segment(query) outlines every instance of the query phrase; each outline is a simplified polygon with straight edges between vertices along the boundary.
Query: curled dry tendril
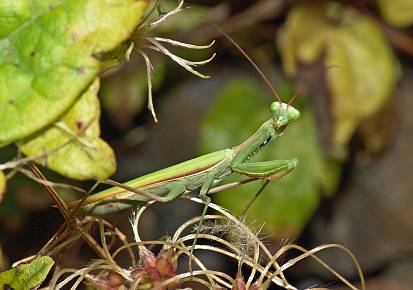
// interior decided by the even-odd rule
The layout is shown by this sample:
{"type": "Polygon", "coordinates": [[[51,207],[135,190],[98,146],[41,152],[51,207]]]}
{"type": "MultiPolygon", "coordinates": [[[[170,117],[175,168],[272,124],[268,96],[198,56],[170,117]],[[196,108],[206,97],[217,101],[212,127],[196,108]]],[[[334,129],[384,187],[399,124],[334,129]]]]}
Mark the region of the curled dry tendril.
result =
{"type": "MultiPolygon", "coordinates": [[[[215,210],[218,214],[205,216],[206,223],[201,229],[198,239],[199,243],[195,247],[194,256],[190,255],[193,240],[196,235],[188,230],[199,221],[200,217],[195,217],[182,224],[172,236],[153,240],[143,240],[139,233],[139,224],[144,213],[154,202],[150,202],[136,211],[130,219],[134,240],[130,242],[124,241],[122,246],[112,250],[113,240],[111,243],[105,242],[109,232],[113,230],[108,223],[98,222],[101,235],[101,244],[111,256],[110,260],[96,260],[86,267],[79,269],[63,269],[56,271],[47,289],[61,289],[69,286],[74,290],[82,283],[93,284],[111,282],[109,278],[116,274],[122,285],[129,289],[148,289],[152,287],[159,289],[184,289],[185,282],[190,281],[210,289],[232,289],[234,284],[241,285],[247,289],[268,289],[271,285],[276,285],[284,289],[297,290],[298,288],[289,282],[283,273],[294,266],[300,261],[309,258],[313,259],[349,288],[354,290],[365,289],[364,278],[359,265],[354,256],[345,247],[334,244],[321,245],[309,251],[295,244],[285,244],[273,255],[259,236],[260,227],[251,230],[244,220],[239,220],[217,204],[210,203],[209,208],[215,210]],[[358,288],[323,261],[316,254],[327,249],[341,250],[351,258],[358,272],[361,286],[358,288]],[[212,252],[239,263],[239,272],[236,278],[220,271],[209,269],[197,255],[201,251],[212,252]],[[136,266],[134,257],[130,257],[130,267],[122,267],[116,263],[118,256],[125,251],[130,255],[137,252],[140,260],[136,266]],[[178,261],[190,258],[197,268],[192,273],[188,270],[178,273],[176,267],[178,261]],[[302,252],[286,261],[280,262],[281,258],[285,259],[285,254],[292,250],[302,252]],[[245,241],[239,244],[233,240],[241,235],[245,241]],[[160,249],[158,254],[151,252],[154,246],[160,249]],[[243,273],[248,273],[248,277],[242,277],[241,269],[243,273]],[[211,225],[219,225],[214,230],[211,225]]],[[[183,197],[193,202],[204,203],[201,199],[192,197],[183,197]]]]}
{"type": "Polygon", "coordinates": [[[128,60],[132,51],[138,46],[137,52],[143,57],[146,67],[147,75],[148,97],[148,107],[153,117],[155,122],[158,122],[153,103],[152,86],[152,75],[154,70],[151,61],[144,49],[147,49],[162,53],[168,57],[173,61],[191,73],[201,78],[209,78],[209,76],[201,73],[193,67],[206,64],[213,60],[216,54],[214,52],[211,57],[205,60],[199,61],[192,61],[178,56],[171,52],[164,44],[168,44],[173,46],[197,50],[210,48],[214,43],[214,41],[207,45],[195,45],[167,38],[159,37],[141,36],[154,29],[174,15],[180,12],[184,3],[184,0],[180,0],[176,8],[168,12],[164,13],[157,19],[150,21],[155,11],[160,11],[160,1],[157,1],[153,7],[137,27],[140,35],[136,39],[129,47],[125,55],[127,60],[128,60]]]}

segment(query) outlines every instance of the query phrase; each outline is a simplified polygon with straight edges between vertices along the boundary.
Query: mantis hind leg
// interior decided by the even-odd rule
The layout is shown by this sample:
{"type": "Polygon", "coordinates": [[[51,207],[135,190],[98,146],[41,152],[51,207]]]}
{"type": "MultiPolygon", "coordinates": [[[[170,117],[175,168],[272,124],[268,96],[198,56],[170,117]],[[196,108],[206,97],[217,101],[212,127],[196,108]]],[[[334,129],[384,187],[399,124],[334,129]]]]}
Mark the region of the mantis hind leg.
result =
{"type": "Polygon", "coordinates": [[[115,202],[110,202],[104,203],[106,202],[92,204],[90,205],[86,205],[87,209],[87,213],[90,215],[98,216],[102,216],[107,214],[114,213],[127,209],[131,207],[138,207],[142,205],[141,201],[128,200],[124,199],[120,199],[115,202]]]}
{"type": "MultiPolygon", "coordinates": [[[[111,180],[106,180],[101,182],[107,184],[114,186],[116,186],[136,194],[136,195],[146,197],[148,201],[153,200],[160,202],[167,202],[175,199],[186,192],[186,188],[185,184],[181,181],[174,181],[162,186],[149,190],[142,190],[138,188],[131,187],[111,180]]],[[[126,198],[122,198],[114,200],[104,200],[87,205],[84,206],[88,213],[94,215],[104,215],[110,213],[119,211],[135,206],[139,206],[143,203],[142,199],[136,199],[135,195],[126,198]]]]}
{"type": "Polygon", "coordinates": [[[160,187],[149,190],[149,192],[120,183],[109,179],[100,182],[110,185],[118,187],[145,197],[149,200],[154,200],[160,202],[167,202],[172,200],[176,198],[185,193],[186,189],[185,184],[181,181],[174,181],[160,187]]]}

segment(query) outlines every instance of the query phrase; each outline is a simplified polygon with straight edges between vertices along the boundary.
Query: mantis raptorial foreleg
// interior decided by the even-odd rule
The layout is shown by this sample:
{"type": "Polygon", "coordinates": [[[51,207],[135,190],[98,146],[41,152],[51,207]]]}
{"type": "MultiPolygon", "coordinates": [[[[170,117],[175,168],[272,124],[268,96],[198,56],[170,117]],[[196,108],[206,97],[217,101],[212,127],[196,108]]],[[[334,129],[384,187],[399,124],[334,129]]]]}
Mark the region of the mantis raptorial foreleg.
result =
{"type": "Polygon", "coordinates": [[[256,177],[260,179],[267,179],[271,177],[276,177],[278,174],[288,172],[290,171],[298,165],[298,160],[294,158],[287,160],[276,160],[260,162],[250,163],[244,163],[238,164],[233,166],[233,171],[245,176],[256,177]]]}

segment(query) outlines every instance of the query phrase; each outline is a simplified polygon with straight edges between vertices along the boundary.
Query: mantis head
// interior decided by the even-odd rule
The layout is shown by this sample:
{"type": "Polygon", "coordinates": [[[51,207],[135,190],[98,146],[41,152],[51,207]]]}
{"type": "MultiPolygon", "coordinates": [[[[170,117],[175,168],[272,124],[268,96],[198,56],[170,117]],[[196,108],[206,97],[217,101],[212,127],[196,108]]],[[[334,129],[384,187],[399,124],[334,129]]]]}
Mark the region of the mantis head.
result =
{"type": "Polygon", "coordinates": [[[276,101],[271,104],[271,111],[275,122],[274,126],[278,129],[286,126],[290,123],[295,121],[299,119],[300,115],[300,112],[289,104],[278,102],[276,101]]]}

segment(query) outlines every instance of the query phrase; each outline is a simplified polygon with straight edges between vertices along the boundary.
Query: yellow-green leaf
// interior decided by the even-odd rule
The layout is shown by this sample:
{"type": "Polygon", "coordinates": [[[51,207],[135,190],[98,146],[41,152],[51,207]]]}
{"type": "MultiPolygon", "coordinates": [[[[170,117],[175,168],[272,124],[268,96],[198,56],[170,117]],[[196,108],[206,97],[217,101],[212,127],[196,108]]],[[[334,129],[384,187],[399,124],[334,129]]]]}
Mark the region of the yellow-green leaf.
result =
{"type": "Polygon", "coordinates": [[[326,57],[326,63],[339,65],[338,69],[332,69],[327,72],[328,85],[332,96],[331,112],[334,119],[333,136],[333,143],[338,154],[345,154],[342,149],[362,121],[380,110],[391,95],[398,77],[397,62],[392,52],[380,30],[373,21],[356,13],[345,26],[336,29],[336,33],[331,34],[326,57]]]}
{"type": "Polygon", "coordinates": [[[413,0],[394,0],[390,1],[386,0],[377,0],[378,5],[381,13],[385,20],[389,23],[394,26],[400,27],[404,27],[409,26],[413,24],[413,0]]]}
{"type": "Polygon", "coordinates": [[[332,141],[333,151],[339,159],[345,157],[347,152],[347,144],[359,124],[379,111],[391,95],[398,77],[398,64],[391,48],[376,23],[368,17],[360,14],[354,9],[335,2],[326,2],[315,1],[295,6],[289,14],[285,25],[279,38],[285,71],[294,75],[298,62],[309,64],[316,62],[323,54],[325,66],[334,65],[339,67],[327,71],[327,83],[332,100],[330,110],[334,123],[332,127],[332,141]]]}
{"type": "Polygon", "coordinates": [[[50,257],[46,256],[38,257],[29,263],[20,265],[14,268],[4,272],[0,273],[0,289],[3,289],[7,285],[13,289],[24,290],[29,290],[34,288],[40,285],[46,278],[50,270],[54,264],[54,261],[50,257]]]}
{"type": "Polygon", "coordinates": [[[296,72],[297,66],[297,62],[299,61],[305,64],[309,64],[315,62],[321,55],[324,49],[327,35],[328,23],[326,18],[327,8],[325,5],[296,5],[289,13],[286,23],[278,35],[278,43],[283,63],[284,70],[289,76],[293,76],[296,72]]]}
{"type": "Polygon", "coordinates": [[[116,167],[116,163],[113,151],[108,144],[99,138],[100,132],[99,124],[100,110],[100,106],[97,97],[97,93],[99,89],[99,81],[97,78],[95,81],[68,112],[57,122],[38,133],[24,140],[18,144],[22,152],[29,156],[36,157],[42,156],[36,162],[46,166],[55,171],[70,178],[82,180],[89,179],[94,179],[99,180],[107,177],[114,173],[116,167]]]}
{"type": "Polygon", "coordinates": [[[100,71],[99,55],[116,47],[130,35],[139,21],[147,1],[125,0],[56,0],[16,1],[0,0],[0,146],[23,138],[43,128],[55,120],[68,109],[94,79],[100,71]]]}

